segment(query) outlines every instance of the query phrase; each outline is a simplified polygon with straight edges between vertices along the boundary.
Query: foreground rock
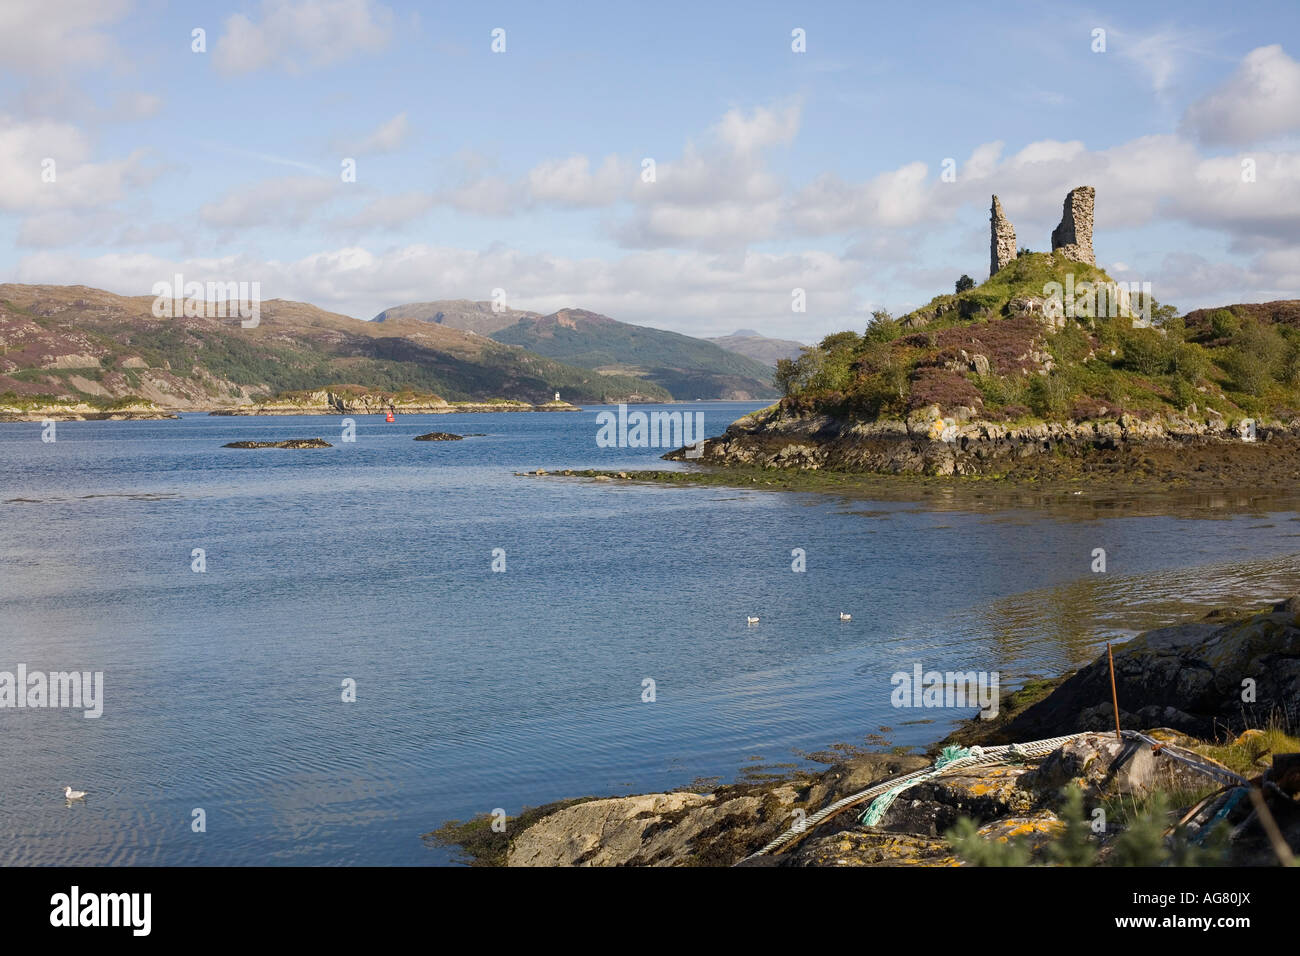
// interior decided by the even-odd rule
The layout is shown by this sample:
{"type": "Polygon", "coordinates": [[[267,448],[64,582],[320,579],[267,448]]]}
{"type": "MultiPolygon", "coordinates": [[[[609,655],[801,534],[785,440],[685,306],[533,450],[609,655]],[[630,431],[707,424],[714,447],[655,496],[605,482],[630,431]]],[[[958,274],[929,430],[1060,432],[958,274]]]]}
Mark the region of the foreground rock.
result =
{"type": "MultiPolygon", "coordinates": [[[[1300,598],[1293,598],[1250,617],[1226,620],[1224,612],[1214,612],[1204,620],[1149,631],[1115,649],[1115,674],[1121,722],[1124,726],[1166,726],[1199,738],[1211,739],[1277,721],[1294,728],[1300,720],[1300,598]]],[[[1108,666],[1104,656],[1063,682],[1053,693],[1004,726],[990,743],[1035,739],[1084,730],[1098,730],[1114,727],[1108,666]]]]}
{"type": "Polygon", "coordinates": [[[250,449],[279,448],[284,449],[309,449],[334,447],[329,443],[317,438],[273,441],[243,441],[228,443],[222,446],[227,448],[250,449]]]}

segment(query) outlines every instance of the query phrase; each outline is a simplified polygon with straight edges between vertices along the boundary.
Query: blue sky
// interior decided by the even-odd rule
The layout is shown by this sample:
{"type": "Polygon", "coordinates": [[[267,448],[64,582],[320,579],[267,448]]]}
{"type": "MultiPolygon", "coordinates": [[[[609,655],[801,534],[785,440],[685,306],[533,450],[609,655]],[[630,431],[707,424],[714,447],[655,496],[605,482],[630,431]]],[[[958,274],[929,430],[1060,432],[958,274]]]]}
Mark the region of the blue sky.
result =
{"type": "Polygon", "coordinates": [[[1119,278],[1151,282],[1156,298],[1183,308],[1300,296],[1300,20],[1295,3],[1077,6],[853,3],[415,4],[344,0],[182,4],[140,0],[8,0],[0,10],[0,280],[87,285],[138,295],[178,271],[194,281],[260,281],[264,298],[295,298],[366,319],[395,303],[444,298],[488,299],[500,287],[510,306],[548,311],[569,305],[688,334],[717,335],[742,327],[805,341],[864,322],[874,307],[901,312],[948,290],[958,275],[987,276],[989,194],[998,193],[1023,245],[1045,252],[1069,187],[1097,186],[1097,260],[1119,278]],[[792,289],[806,290],[807,312],[791,311],[792,289]],[[356,160],[356,182],[339,177],[344,159],[356,160]],[[206,52],[191,51],[194,29],[205,30],[206,52]],[[492,52],[493,29],[505,30],[505,52],[492,52]],[[792,51],[792,30],[805,31],[806,51],[792,51]],[[54,159],[54,182],[42,181],[42,161],[54,159]],[[1242,182],[1242,160],[1254,162],[1255,180],[1242,182]],[[956,181],[941,179],[945,159],[954,160],[956,181]],[[643,182],[644,160],[654,160],[655,181],[643,182]]]}

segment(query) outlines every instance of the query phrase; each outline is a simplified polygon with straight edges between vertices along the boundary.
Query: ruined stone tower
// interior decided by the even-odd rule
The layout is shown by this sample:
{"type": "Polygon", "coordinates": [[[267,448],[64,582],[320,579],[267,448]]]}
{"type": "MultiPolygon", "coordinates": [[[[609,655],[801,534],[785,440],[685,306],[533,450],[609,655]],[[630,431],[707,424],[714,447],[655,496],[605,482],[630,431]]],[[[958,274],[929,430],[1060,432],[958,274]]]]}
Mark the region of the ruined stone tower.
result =
{"type": "Polygon", "coordinates": [[[1070,191],[1065,198],[1061,223],[1053,230],[1051,238],[1052,252],[1059,253],[1065,258],[1095,266],[1096,262],[1092,244],[1094,216],[1095,188],[1091,186],[1081,186],[1070,191]]]}
{"type": "Polygon", "coordinates": [[[998,197],[993,194],[990,217],[991,229],[990,277],[1015,258],[1017,251],[1014,226],[1005,216],[998,197]]]}

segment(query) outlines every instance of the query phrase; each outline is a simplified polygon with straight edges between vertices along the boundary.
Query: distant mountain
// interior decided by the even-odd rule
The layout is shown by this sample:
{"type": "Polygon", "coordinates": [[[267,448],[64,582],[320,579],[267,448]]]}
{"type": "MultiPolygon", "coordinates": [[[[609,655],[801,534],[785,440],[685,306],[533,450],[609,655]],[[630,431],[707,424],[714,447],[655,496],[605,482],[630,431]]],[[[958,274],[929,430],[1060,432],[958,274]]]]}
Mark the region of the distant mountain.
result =
{"type": "Polygon", "coordinates": [[[345,384],[391,391],[407,389],[453,401],[511,399],[534,403],[547,402],[558,389],[564,399],[579,403],[668,400],[669,392],[653,383],[628,375],[603,375],[445,325],[399,318],[376,323],[328,312],[311,305],[277,299],[261,303],[260,325],[242,329],[239,318],[153,317],[153,296],[126,297],[83,286],[8,285],[0,285],[0,405],[28,405],[57,400],[111,407],[135,396],[169,409],[222,409],[289,391],[318,389],[345,384]]]}
{"type": "Polygon", "coordinates": [[[772,380],[772,368],[699,338],[621,322],[591,311],[568,308],[549,315],[518,311],[493,314],[490,303],[453,300],[400,306],[383,311],[376,319],[410,318],[489,334],[492,339],[605,375],[633,376],[666,390],[677,400],[712,399],[740,400],[774,398],[778,395],[772,380]]]}
{"type": "Polygon", "coordinates": [[[374,317],[374,321],[381,322],[400,319],[416,319],[489,336],[526,318],[541,318],[539,313],[520,310],[506,309],[500,312],[493,311],[491,302],[460,299],[404,304],[385,310],[374,317]]]}
{"type": "Polygon", "coordinates": [[[726,336],[706,339],[725,349],[747,357],[768,366],[775,367],[777,361],[782,358],[798,358],[803,344],[796,341],[766,337],[753,330],[741,329],[726,336]]]}

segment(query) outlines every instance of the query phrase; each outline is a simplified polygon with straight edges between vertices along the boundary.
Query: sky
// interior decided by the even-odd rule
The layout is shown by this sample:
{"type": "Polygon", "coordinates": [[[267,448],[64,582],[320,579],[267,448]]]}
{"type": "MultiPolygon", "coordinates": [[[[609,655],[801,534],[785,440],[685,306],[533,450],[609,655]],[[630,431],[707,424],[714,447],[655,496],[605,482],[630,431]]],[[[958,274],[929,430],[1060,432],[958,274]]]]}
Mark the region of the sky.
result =
{"type": "Polygon", "coordinates": [[[260,282],[262,299],[296,299],[363,319],[402,302],[465,298],[548,312],[569,306],[697,336],[723,335],[741,327],[810,343],[841,328],[862,328],[875,308],[900,314],[952,289],[959,275],[988,276],[990,194],[998,194],[1023,246],[1045,252],[1069,188],[1095,185],[1097,262],[1119,280],[1149,282],[1156,299],[1182,309],[1300,296],[1300,3],[1090,5],[898,3],[403,3],[374,0],[252,0],[246,3],[165,3],[158,0],[4,0],[0,7],[0,282],[78,284],[144,296],[161,280],[260,282]]]}

